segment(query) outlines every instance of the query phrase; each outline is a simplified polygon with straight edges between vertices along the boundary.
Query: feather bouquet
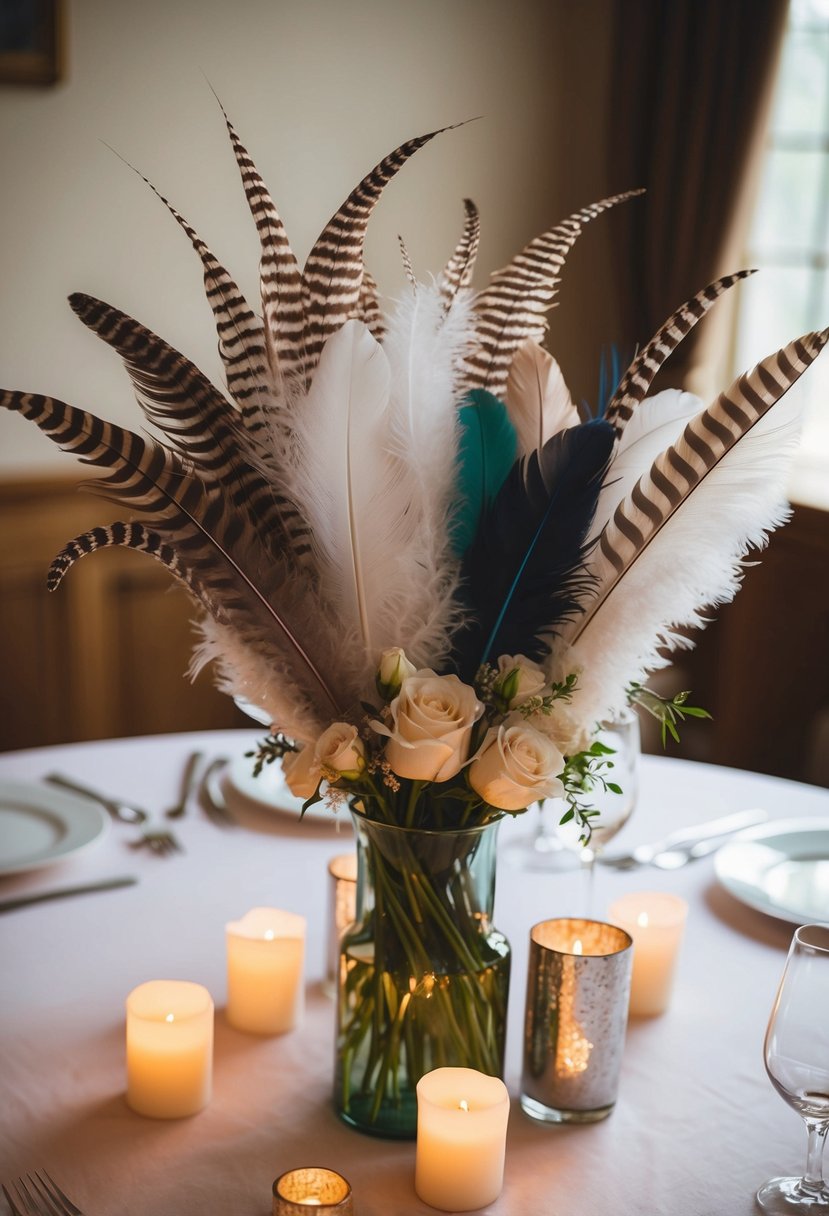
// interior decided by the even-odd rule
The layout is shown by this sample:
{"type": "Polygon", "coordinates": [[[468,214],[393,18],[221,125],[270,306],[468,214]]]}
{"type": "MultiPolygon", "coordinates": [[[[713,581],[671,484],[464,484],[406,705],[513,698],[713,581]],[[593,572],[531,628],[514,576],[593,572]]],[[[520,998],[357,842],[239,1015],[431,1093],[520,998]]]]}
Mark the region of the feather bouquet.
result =
{"type": "Polygon", "coordinates": [[[491,925],[492,895],[480,897],[473,871],[488,823],[548,797],[564,796],[586,839],[590,832],[590,790],[607,782],[608,752],[596,739],[597,725],[637,700],[670,728],[691,709],[681,695],[664,702],[642,685],[711,608],[736,594],[744,556],[787,516],[783,487],[797,431],[796,408],[780,400],[825,346],[829,332],[807,334],[771,355],[708,405],[681,391],[647,394],[658,369],[687,332],[745,272],[719,279],[677,310],[632,361],[599,417],[588,417],[572,401],[558,364],[541,344],[566,257],[587,223],[638,192],[614,196],[577,212],[533,240],[479,292],[471,287],[479,236],[478,210],[469,200],[459,244],[436,280],[419,283],[403,250],[410,287],[385,316],[362,254],[368,220],[386,184],[438,131],[407,141],[372,169],[328,221],[300,270],[274,203],[229,120],[227,127],[261,245],[259,314],[187,221],[159,194],[201,260],[226,375],[225,392],[158,336],[114,307],[82,294],[69,299],[75,314],[121,356],[145,416],[165,438],[142,437],[51,397],[1,391],[0,403],[34,421],[51,440],[104,474],[90,488],[140,515],[70,540],[51,565],[47,585],[55,590],[75,560],[104,546],[128,546],[163,562],[201,610],[193,671],[213,661],[221,689],[260,710],[271,727],[256,764],[281,758],[290,786],[307,801],[350,798],[365,839],[363,920],[342,943],[337,1105],[344,1118],[368,1130],[412,1134],[417,1078],[437,1064],[467,1064],[493,1074],[502,1070],[509,951],[491,925]],[[381,832],[398,828],[411,829],[390,845],[381,832]]]}

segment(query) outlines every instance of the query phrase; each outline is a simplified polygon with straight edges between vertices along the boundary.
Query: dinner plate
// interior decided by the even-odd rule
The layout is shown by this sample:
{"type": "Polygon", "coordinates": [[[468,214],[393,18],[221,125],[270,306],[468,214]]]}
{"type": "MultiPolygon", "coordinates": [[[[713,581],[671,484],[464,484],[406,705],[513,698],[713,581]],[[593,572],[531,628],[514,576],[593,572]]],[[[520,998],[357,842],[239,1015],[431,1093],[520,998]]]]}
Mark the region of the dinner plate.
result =
{"type": "MultiPolygon", "coordinates": [[[[288,787],[279,760],[264,766],[259,776],[253,777],[253,758],[242,754],[231,760],[227,771],[226,780],[230,788],[256,804],[271,811],[285,814],[299,821],[304,800],[293,795],[288,787]]],[[[345,806],[336,812],[324,801],[310,807],[302,818],[302,823],[309,822],[322,826],[351,830],[351,822],[345,806]]]]}
{"type": "Polygon", "coordinates": [[[0,780],[0,875],[10,875],[53,864],[85,848],[101,837],[110,826],[105,812],[95,804],[63,791],[38,784],[0,780]]]}
{"type": "Polygon", "coordinates": [[[742,832],[719,850],[715,857],[715,871],[721,884],[741,902],[764,913],[796,925],[819,921],[829,922],[829,818],[810,818],[768,822],[742,832]]]}

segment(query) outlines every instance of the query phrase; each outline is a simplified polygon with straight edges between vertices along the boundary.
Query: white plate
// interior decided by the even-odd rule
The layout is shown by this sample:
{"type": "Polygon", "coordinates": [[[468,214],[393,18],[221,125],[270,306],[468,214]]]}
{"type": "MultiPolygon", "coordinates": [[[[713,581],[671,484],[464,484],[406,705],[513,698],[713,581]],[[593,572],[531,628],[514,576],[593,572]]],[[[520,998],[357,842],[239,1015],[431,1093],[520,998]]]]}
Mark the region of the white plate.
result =
{"type": "MultiPolygon", "coordinates": [[[[231,760],[226,777],[229,787],[249,800],[269,810],[289,815],[299,822],[304,799],[292,795],[285,780],[281,763],[277,761],[265,766],[258,777],[253,776],[254,759],[243,754],[231,760]]],[[[335,813],[327,803],[323,801],[310,807],[302,818],[302,822],[312,822],[321,826],[351,830],[351,821],[346,806],[335,813]]]]}
{"type": "Polygon", "coordinates": [[[796,925],[819,921],[829,922],[829,818],[813,818],[770,822],[744,831],[719,850],[715,857],[715,870],[720,883],[737,899],[755,909],[796,925]]]}
{"type": "Polygon", "coordinates": [[[37,784],[1,780],[0,785],[0,875],[15,874],[55,863],[86,847],[102,836],[109,826],[107,815],[99,806],[66,792],[37,784]]]}

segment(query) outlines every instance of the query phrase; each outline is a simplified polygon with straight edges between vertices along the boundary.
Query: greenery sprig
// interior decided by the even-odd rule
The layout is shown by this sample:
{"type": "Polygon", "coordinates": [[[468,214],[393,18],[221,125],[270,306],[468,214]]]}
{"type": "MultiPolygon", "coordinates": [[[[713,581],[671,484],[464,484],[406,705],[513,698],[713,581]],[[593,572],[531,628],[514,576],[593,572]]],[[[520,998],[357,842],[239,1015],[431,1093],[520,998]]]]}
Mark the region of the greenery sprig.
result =
{"type": "Polygon", "coordinates": [[[633,682],[628,689],[628,701],[639,706],[659,721],[661,726],[661,741],[664,749],[669,734],[674,741],[678,743],[680,738],[676,723],[684,720],[688,717],[704,719],[710,719],[711,715],[706,709],[686,704],[690,694],[688,690],[680,692],[669,698],[663,697],[649,688],[633,682]]]}

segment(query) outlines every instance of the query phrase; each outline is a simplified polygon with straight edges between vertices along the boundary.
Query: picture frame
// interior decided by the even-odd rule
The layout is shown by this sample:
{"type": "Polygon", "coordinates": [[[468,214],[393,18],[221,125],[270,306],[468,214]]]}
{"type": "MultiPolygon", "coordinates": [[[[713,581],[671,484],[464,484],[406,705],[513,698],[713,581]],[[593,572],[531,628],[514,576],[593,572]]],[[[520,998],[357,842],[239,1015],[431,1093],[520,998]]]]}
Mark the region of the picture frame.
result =
{"type": "Polygon", "coordinates": [[[63,36],[64,0],[3,0],[0,4],[0,85],[53,85],[63,77],[63,36]]]}

